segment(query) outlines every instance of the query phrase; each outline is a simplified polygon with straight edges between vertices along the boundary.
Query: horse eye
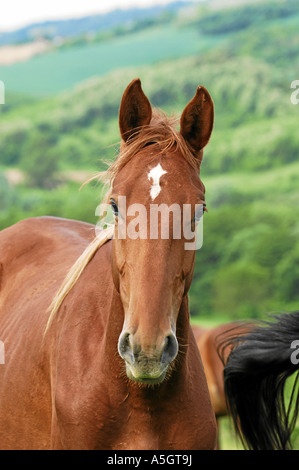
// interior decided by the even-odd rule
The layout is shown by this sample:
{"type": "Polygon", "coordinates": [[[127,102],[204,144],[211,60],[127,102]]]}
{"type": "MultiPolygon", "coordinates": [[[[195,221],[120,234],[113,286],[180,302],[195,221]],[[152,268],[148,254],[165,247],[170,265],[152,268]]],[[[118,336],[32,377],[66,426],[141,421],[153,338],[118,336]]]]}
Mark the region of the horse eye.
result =
{"type": "Polygon", "coordinates": [[[110,201],[110,205],[111,205],[114,216],[118,216],[119,212],[118,207],[116,203],[112,198],[110,201]]]}
{"type": "Polygon", "coordinates": [[[203,207],[203,208],[198,211],[197,210],[192,220],[192,222],[199,222],[205,211],[206,205],[204,202],[203,207]]]}

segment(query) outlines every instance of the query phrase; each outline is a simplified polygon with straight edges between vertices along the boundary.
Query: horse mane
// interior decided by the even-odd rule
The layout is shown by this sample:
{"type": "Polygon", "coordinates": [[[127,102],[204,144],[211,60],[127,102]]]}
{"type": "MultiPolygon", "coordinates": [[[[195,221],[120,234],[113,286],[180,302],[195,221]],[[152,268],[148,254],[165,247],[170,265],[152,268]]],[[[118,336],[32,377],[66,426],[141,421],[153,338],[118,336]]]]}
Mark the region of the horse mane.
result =
{"type": "MultiPolygon", "coordinates": [[[[127,142],[121,142],[119,155],[109,166],[106,171],[98,173],[87,181],[84,185],[96,179],[109,187],[104,197],[105,202],[108,202],[111,192],[114,180],[124,166],[145,147],[151,144],[156,144],[158,147],[158,153],[162,154],[174,150],[178,150],[188,163],[199,173],[202,156],[196,155],[192,149],[181,134],[175,127],[178,122],[178,118],[168,116],[160,110],[153,109],[153,116],[150,124],[137,129],[127,142]]],[[[101,246],[114,237],[114,224],[98,233],[95,238],[88,246],[70,269],[61,286],[50,305],[49,309],[50,315],[46,327],[45,334],[63,302],[80,277],[84,270],[101,246]]]]}

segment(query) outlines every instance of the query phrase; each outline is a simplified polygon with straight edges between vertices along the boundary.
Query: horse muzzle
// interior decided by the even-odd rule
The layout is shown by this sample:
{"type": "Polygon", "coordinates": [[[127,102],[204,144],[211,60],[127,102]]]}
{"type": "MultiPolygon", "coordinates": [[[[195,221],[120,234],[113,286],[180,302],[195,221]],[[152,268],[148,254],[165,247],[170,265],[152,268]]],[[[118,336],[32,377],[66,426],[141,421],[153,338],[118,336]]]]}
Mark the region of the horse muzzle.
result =
{"type": "Polygon", "coordinates": [[[178,352],[178,343],[176,337],[172,332],[163,339],[161,347],[159,347],[157,343],[153,346],[142,347],[141,343],[135,339],[133,335],[127,332],[123,332],[120,336],[118,344],[118,351],[120,355],[125,362],[126,366],[126,373],[129,379],[141,383],[149,385],[154,385],[162,383],[165,379],[169,370],[169,367],[176,357],[178,352]]]}

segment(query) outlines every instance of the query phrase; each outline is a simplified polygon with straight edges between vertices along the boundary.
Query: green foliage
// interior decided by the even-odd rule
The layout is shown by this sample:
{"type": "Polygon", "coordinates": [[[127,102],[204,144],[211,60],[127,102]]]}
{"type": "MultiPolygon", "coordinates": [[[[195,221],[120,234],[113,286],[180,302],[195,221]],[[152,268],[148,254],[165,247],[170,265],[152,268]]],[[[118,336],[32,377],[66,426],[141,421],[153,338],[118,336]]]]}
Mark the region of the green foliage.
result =
{"type": "Polygon", "coordinates": [[[0,228],[5,227],[23,218],[38,215],[53,215],[95,222],[95,208],[99,201],[99,193],[92,184],[79,193],[75,183],[63,183],[62,173],[71,170],[104,170],[106,161],[114,158],[118,148],[118,109],[123,90],[134,77],[140,76],[145,91],[154,105],[170,113],[181,113],[200,83],[209,89],[215,104],[215,130],[204,156],[201,175],[206,187],[206,199],[209,211],[204,218],[204,246],[196,255],[195,273],[190,292],[190,308],[192,315],[231,318],[261,317],[271,310],[289,310],[297,306],[299,301],[299,250],[298,245],[299,221],[298,108],[290,103],[290,82],[298,77],[294,76],[295,65],[299,63],[298,2],[285,2],[261,2],[241,6],[237,9],[217,10],[202,9],[189,20],[168,24],[132,24],[130,31],[111,31],[103,37],[71,45],[5,71],[11,73],[16,85],[27,83],[33,93],[40,93],[40,84],[53,87],[52,92],[68,88],[66,92],[49,98],[39,99],[14,94],[0,110],[0,163],[3,168],[18,168],[28,176],[23,186],[11,187],[2,175],[0,183],[0,228]],[[99,75],[71,89],[71,85],[90,75],[99,75]],[[41,66],[47,70],[47,77],[38,74],[41,66]],[[56,77],[56,70],[64,71],[65,76],[56,77]],[[119,68],[133,64],[133,68],[119,68]]]}
{"type": "Polygon", "coordinates": [[[15,199],[15,195],[13,191],[11,191],[8,183],[3,173],[0,172],[0,214],[4,212],[7,208],[11,207],[16,201],[15,199]]]}
{"type": "Polygon", "coordinates": [[[271,0],[252,4],[247,4],[242,8],[234,8],[222,9],[213,13],[208,13],[198,20],[197,24],[201,33],[208,34],[226,34],[247,29],[256,25],[263,24],[272,20],[285,18],[294,15],[299,14],[299,8],[297,0],[279,1],[275,1],[271,0]]]}
{"type": "Polygon", "coordinates": [[[276,268],[274,281],[276,285],[276,288],[284,302],[294,301],[298,303],[298,293],[299,271],[299,247],[298,242],[289,246],[290,248],[286,256],[281,259],[276,268]]]}
{"type": "Polygon", "coordinates": [[[243,318],[250,318],[258,317],[265,313],[265,301],[270,297],[269,271],[265,268],[261,266],[256,262],[235,262],[237,263],[227,264],[218,270],[215,274],[212,290],[212,308],[216,311],[220,311],[231,316],[232,319],[243,318]]]}
{"type": "Polygon", "coordinates": [[[73,183],[61,185],[52,190],[48,190],[36,188],[29,188],[26,186],[19,186],[14,188],[5,183],[6,187],[3,190],[3,175],[0,182],[1,183],[0,192],[1,199],[0,214],[0,230],[16,223],[24,218],[42,216],[46,215],[79,220],[83,220],[90,223],[96,224],[97,220],[95,213],[97,205],[100,203],[100,196],[102,192],[102,188],[98,185],[92,184],[86,186],[80,191],[80,185],[73,183]],[[4,207],[2,196],[5,193],[7,202],[4,207]]]}
{"type": "Polygon", "coordinates": [[[32,97],[25,94],[25,95],[18,93],[13,93],[5,91],[5,104],[0,105],[0,116],[11,111],[15,109],[20,109],[20,107],[28,105],[31,105],[37,101],[32,97]]]}
{"type": "Polygon", "coordinates": [[[55,175],[58,169],[58,162],[59,156],[56,151],[55,146],[56,142],[56,138],[48,135],[44,136],[43,133],[39,133],[31,132],[24,146],[24,157],[21,164],[28,176],[29,186],[51,189],[55,186],[55,175]]]}

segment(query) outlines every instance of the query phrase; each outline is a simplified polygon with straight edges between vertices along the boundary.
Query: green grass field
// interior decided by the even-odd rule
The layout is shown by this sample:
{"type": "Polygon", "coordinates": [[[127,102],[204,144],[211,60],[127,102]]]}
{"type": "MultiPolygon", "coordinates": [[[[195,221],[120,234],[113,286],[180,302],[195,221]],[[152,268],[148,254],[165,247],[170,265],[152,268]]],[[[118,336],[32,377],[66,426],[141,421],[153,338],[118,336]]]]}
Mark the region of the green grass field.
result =
{"type": "Polygon", "coordinates": [[[168,26],[159,26],[136,33],[96,43],[57,49],[42,55],[37,56],[26,62],[0,68],[0,77],[4,82],[7,90],[37,95],[54,94],[71,88],[78,83],[93,76],[102,76],[113,70],[133,66],[156,63],[168,59],[174,59],[197,54],[211,47],[221,40],[221,37],[200,37],[194,28],[187,28],[172,25],[168,26]]]}

